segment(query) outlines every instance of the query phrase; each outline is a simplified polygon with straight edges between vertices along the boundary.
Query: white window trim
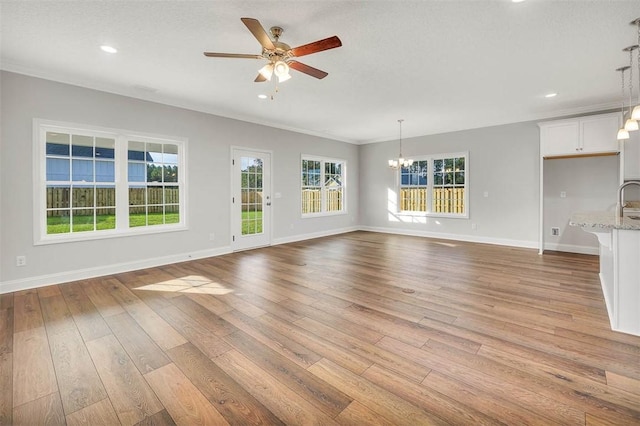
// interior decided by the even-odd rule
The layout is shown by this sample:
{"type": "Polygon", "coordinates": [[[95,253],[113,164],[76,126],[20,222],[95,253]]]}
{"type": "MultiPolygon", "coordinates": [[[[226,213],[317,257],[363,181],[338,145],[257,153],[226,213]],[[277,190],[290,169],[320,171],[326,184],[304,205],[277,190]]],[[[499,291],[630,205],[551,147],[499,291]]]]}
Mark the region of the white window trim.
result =
{"type": "MultiPolygon", "coordinates": [[[[299,206],[301,214],[301,218],[310,218],[328,216],[344,215],[348,214],[347,207],[347,171],[348,169],[347,160],[336,158],[310,155],[302,154],[299,161],[299,168],[300,166],[298,177],[302,176],[302,160],[319,161],[322,163],[321,168],[321,182],[324,182],[324,162],[329,162],[342,163],[343,167],[342,178],[342,210],[327,212],[326,209],[326,203],[324,187],[321,185],[321,211],[316,213],[302,213],[302,199],[299,203],[299,206]]],[[[300,179],[300,189],[299,194],[302,195],[302,182],[300,179]]]]}
{"type": "Polygon", "coordinates": [[[181,231],[187,230],[187,190],[188,186],[186,178],[187,160],[186,152],[188,139],[184,138],[146,133],[121,129],[108,128],[83,124],[54,121],[34,118],[33,123],[33,225],[33,245],[41,245],[103,239],[181,231]],[[115,155],[118,160],[115,161],[116,210],[116,229],[73,233],[47,234],[46,213],[46,145],[45,136],[47,131],[94,136],[101,136],[116,139],[115,155]],[[170,143],[178,146],[178,169],[180,222],[173,224],[128,228],[129,219],[127,165],[128,140],[133,140],[157,143],[170,143]]]}
{"type": "Polygon", "coordinates": [[[435,154],[412,157],[413,161],[423,161],[428,160],[427,199],[427,212],[417,211],[406,211],[400,209],[401,203],[401,190],[402,185],[401,178],[401,168],[397,169],[397,203],[398,209],[397,213],[399,216],[422,217],[437,217],[459,219],[469,219],[469,194],[470,190],[469,167],[469,151],[435,154]],[[465,184],[464,199],[465,213],[461,214],[451,213],[432,213],[433,194],[433,161],[440,159],[453,158],[456,157],[465,157],[465,184]]]}

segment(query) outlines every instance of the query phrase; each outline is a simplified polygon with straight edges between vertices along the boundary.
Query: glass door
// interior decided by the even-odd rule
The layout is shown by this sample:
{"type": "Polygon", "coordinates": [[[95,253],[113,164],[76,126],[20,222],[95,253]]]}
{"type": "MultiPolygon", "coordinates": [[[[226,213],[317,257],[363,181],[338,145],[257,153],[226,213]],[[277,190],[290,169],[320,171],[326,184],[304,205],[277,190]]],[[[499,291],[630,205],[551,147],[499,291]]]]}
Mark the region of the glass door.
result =
{"type": "Polygon", "coordinates": [[[234,251],[243,250],[270,245],[271,241],[270,216],[271,203],[270,184],[270,163],[271,155],[267,152],[242,150],[234,148],[232,152],[232,165],[233,169],[232,190],[232,247],[234,251]]]}

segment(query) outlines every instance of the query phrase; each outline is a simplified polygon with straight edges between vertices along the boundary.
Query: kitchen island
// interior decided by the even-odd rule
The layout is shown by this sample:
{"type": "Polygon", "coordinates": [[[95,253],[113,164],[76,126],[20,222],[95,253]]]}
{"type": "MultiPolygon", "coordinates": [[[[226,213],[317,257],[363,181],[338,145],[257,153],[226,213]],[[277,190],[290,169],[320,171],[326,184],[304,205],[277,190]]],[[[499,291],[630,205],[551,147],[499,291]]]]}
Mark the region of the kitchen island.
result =
{"type": "Polygon", "coordinates": [[[611,325],[613,330],[640,336],[640,212],[629,211],[622,217],[617,217],[614,212],[594,212],[576,213],[571,216],[570,225],[580,227],[585,231],[596,235],[600,245],[599,249],[600,261],[600,279],[611,325]]]}

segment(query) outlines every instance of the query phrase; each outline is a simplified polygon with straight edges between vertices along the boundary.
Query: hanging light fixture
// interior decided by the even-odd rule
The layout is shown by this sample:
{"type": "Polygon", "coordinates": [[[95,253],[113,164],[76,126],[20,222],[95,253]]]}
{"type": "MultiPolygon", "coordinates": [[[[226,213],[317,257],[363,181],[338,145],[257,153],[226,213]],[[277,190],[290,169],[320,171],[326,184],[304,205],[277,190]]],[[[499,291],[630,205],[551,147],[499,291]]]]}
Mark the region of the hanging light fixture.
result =
{"type": "Polygon", "coordinates": [[[396,169],[404,167],[405,168],[409,167],[413,164],[414,160],[412,159],[407,159],[403,158],[402,153],[402,124],[405,119],[398,119],[399,127],[399,155],[398,159],[392,159],[387,162],[390,168],[396,169]]]}
{"type": "Polygon", "coordinates": [[[278,82],[283,82],[291,78],[291,77],[289,73],[289,65],[285,62],[281,60],[277,60],[273,66],[273,70],[274,74],[278,77],[278,82]]]}
{"type": "MultiPolygon", "coordinates": [[[[640,120],[640,48],[638,48],[637,64],[638,68],[638,80],[639,84],[638,101],[638,105],[635,106],[631,115],[631,119],[638,121],[640,120]]],[[[640,46],[640,17],[629,23],[632,25],[636,25],[638,30],[638,46],[640,46]]]]}
{"type": "MultiPolygon", "coordinates": [[[[625,71],[629,69],[629,66],[624,66],[615,70],[621,73],[621,82],[622,104],[621,109],[622,119],[623,123],[624,121],[625,114],[624,109],[625,87],[624,78],[625,71]]],[[[629,139],[630,136],[628,131],[622,126],[618,131],[617,136],[617,140],[624,140],[629,139]]]]}
{"type": "Polygon", "coordinates": [[[632,118],[632,112],[631,107],[632,103],[633,89],[632,85],[633,77],[632,78],[633,72],[632,64],[633,58],[633,51],[638,49],[639,45],[633,45],[623,49],[623,51],[628,51],[630,60],[629,61],[629,117],[626,121],[624,127],[625,131],[635,131],[639,129],[638,121],[632,118]]]}

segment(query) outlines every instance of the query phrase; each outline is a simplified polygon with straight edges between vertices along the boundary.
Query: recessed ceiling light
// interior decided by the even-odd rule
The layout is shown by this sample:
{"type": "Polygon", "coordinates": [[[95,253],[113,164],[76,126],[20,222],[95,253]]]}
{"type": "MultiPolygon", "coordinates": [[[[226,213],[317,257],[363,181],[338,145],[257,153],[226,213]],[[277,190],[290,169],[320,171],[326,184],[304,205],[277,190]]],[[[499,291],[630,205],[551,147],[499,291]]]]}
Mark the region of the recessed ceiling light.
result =
{"type": "Polygon", "coordinates": [[[513,3],[520,3],[526,1],[524,0],[512,0],[513,3]]]}
{"type": "Polygon", "coordinates": [[[103,45],[99,47],[102,48],[100,49],[107,53],[117,53],[117,49],[111,46],[107,45],[103,45]]]}
{"type": "Polygon", "coordinates": [[[545,95],[545,98],[552,98],[557,96],[559,94],[554,92],[555,93],[549,93],[545,95]]]}
{"type": "Polygon", "coordinates": [[[258,98],[263,99],[267,99],[267,95],[263,94],[259,94],[258,97],[258,98]]]}

